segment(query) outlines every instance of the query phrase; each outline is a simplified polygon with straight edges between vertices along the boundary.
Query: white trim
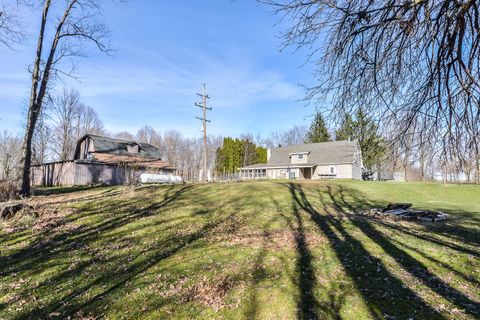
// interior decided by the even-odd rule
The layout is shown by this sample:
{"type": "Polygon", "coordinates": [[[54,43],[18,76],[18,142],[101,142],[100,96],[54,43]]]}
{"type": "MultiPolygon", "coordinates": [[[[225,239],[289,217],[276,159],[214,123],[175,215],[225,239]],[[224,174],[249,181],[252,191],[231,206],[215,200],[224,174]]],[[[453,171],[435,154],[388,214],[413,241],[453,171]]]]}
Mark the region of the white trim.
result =
{"type": "Polygon", "coordinates": [[[307,155],[312,151],[305,151],[301,152],[295,152],[289,153],[289,157],[291,157],[293,155],[307,155]]]}

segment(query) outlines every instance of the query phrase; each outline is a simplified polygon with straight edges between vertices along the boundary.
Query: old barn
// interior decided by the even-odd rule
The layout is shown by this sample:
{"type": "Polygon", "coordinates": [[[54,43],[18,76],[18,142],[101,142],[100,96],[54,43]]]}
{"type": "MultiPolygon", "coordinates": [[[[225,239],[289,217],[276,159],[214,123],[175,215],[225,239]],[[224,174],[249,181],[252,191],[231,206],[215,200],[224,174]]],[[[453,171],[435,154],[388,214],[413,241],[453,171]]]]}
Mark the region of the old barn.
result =
{"type": "Polygon", "coordinates": [[[95,135],[87,134],[78,140],[73,160],[51,162],[33,166],[31,172],[32,186],[63,186],[84,185],[101,184],[114,185],[131,183],[137,181],[141,173],[153,173],[169,175],[175,174],[176,169],[167,162],[162,160],[160,150],[156,147],[150,144],[95,135]]]}

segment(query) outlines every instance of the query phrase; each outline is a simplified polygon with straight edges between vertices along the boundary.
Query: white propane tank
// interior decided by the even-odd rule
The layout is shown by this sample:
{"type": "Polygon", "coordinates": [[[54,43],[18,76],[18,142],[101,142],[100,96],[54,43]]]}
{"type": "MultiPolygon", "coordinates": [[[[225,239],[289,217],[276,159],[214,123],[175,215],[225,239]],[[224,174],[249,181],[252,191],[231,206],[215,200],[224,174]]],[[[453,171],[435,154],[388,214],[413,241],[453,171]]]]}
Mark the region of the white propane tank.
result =
{"type": "Polygon", "coordinates": [[[140,182],[143,184],[155,183],[166,184],[176,184],[184,182],[180,176],[161,174],[143,173],[141,174],[140,175],[140,182]]]}

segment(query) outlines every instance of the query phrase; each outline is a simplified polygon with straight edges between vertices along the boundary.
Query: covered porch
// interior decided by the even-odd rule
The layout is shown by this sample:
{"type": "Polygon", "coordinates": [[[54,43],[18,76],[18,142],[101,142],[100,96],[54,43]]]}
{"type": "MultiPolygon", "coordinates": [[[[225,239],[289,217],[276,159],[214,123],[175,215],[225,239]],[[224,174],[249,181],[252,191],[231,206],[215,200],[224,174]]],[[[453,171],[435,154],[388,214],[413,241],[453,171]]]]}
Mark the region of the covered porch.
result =
{"type": "Polygon", "coordinates": [[[253,165],[246,167],[240,168],[239,171],[239,177],[241,180],[260,179],[267,179],[267,166],[264,164],[255,164],[257,165],[253,165]]]}
{"type": "Polygon", "coordinates": [[[314,175],[315,169],[315,165],[307,165],[275,166],[269,166],[265,164],[258,164],[239,168],[239,180],[266,179],[281,179],[304,180],[311,180],[314,175]]]}

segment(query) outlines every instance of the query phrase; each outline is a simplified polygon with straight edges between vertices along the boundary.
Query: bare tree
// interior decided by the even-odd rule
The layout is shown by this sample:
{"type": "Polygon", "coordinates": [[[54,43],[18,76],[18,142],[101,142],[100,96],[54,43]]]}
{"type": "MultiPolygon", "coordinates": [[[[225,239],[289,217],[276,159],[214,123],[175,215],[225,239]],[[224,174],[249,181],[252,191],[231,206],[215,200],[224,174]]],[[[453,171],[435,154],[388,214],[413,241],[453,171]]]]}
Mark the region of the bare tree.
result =
{"type": "Polygon", "coordinates": [[[92,107],[85,105],[81,103],[77,114],[76,133],[76,140],[80,139],[83,136],[88,133],[90,134],[103,135],[107,133],[104,129],[104,125],[98,114],[92,107]]]}
{"type": "MultiPolygon", "coordinates": [[[[183,138],[183,137],[179,140],[167,139],[167,141],[176,141],[176,143],[168,147],[171,149],[176,149],[175,159],[173,164],[176,166],[179,173],[185,181],[194,181],[200,179],[200,172],[203,168],[203,140],[195,138],[183,138]]],[[[175,135],[175,139],[179,137],[175,135]]]]}
{"type": "Polygon", "coordinates": [[[81,113],[83,106],[80,101],[80,96],[78,92],[72,89],[70,90],[64,89],[62,94],[52,99],[53,100],[50,117],[53,120],[54,128],[53,132],[54,136],[53,141],[54,145],[53,149],[56,155],[58,160],[62,161],[70,159],[73,155],[75,148],[76,139],[78,138],[76,132],[78,131],[76,125],[80,125],[76,121],[76,119],[81,117],[81,113]]]}
{"type": "Polygon", "coordinates": [[[31,87],[25,133],[23,141],[21,164],[22,168],[21,179],[21,194],[27,197],[30,193],[30,169],[32,157],[32,140],[39,114],[43,106],[45,97],[52,81],[60,75],[70,75],[73,70],[65,71],[64,63],[66,59],[72,59],[80,54],[82,41],[92,42],[100,51],[108,52],[109,48],[105,41],[107,34],[104,24],[98,20],[101,9],[97,0],[71,0],[56,2],[44,0],[37,42],[37,47],[31,74],[31,87]],[[55,16],[54,12],[61,12],[60,16],[55,16]]]}
{"type": "Polygon", "coordinates": [[[103,123],[94,109],[83,104],[79,93],[74,89],[64,89],[60,95],[52,97],[50,96],[48,101],[42,109],[38,118],[33,138],[33,162],[37,164],[44,163],[48,160],[58,160],[62,161],[72,159],[74,154],[76,144],[80,137],[88,133],[95,134],[104,134],[103,123]]]}
{"type": "Polygon", "coordinates": [[[334,114],[341,114],[369,105],[369,113],[384,123],[401,124],[384,128],[395,128],[393,139],[406,139],[413,127],[415,134],[427,131],[439,144],[446,153],[456,152],[454,146],[462,138],[474,152],[476,171],[480,172],[479,150],[480,100],[480,48],[479,1],[434,0],[404,1],[338,0],[329,1],[277,0],[260,0],[270,6],[292,25],[282,35],[283,45],[309,50],[308,59],[317,65],[316,76],[319,80],[319,85],[308,88],[306,97],[308,101],[323,101],[329,96],[333,102],[330,111],[334,114]]]}
{"type": "Polygon", "coordinates": [[[53,131],[51,126],[46,119],[47,117],[45,114],[46,109],[44,108],[40,113],[35,130],[33,138],[33,144],[32,148],[33,158],[32,160],[34,164],[42,164],[46,162],[50,157],[51,145],[53,137],[53,131]]]}
{"type": "Polygon", "coordinates": [[[149,126],[144,126],[137,132],[136,137],[137,141],[146,143],[151,144],[159,148],[161,148],[162,143],[161,134],[159,133],[153,128],[149,126]]]}
{"type": "Polygon", "coordinates": [[[9,132],[3,130],[3,133],[0,133],[0,180],[9,180],[14,179],[17,173],[20,154],[21,139],[9,132]]]}
{"type": "Polygon", "coordinates": [[[133,141],[135,140],[134,136],[130,133],[126,131],[121,131],[123,132],[119,132],[115,134],[114,133],[114,138],[125,140],[133,141]]]}
{"type": "Polygon", "coordinates": [[[171,164],[175,166],[179,164],[181,151],[181,147],[184,139],[181,133],[175,130],[170,130],[165,132],[163,136],[163,153],[165,154],[166,158],[171,164]]]}
{"type": "Polygon", "coordinates": [[[9,1],[7,4],[4,0],[0,0],[0,44],[9,48],[12,49],[12,45],[20,43],[24,38],[24,34],[21,27],[20,22],[18,18],[18,3],[15,3],[15,1],[9,1]]]}
{"type": "Polygon", "coordinates": [[[265,141],[265,145],[270,148],[277,147],[280,145],[302,144],[305,140],[307,131],[307,127],[302,125],[296,125],[289,130],[283,131],[279,131],[271,133],[270,138],[265,141]]]}

